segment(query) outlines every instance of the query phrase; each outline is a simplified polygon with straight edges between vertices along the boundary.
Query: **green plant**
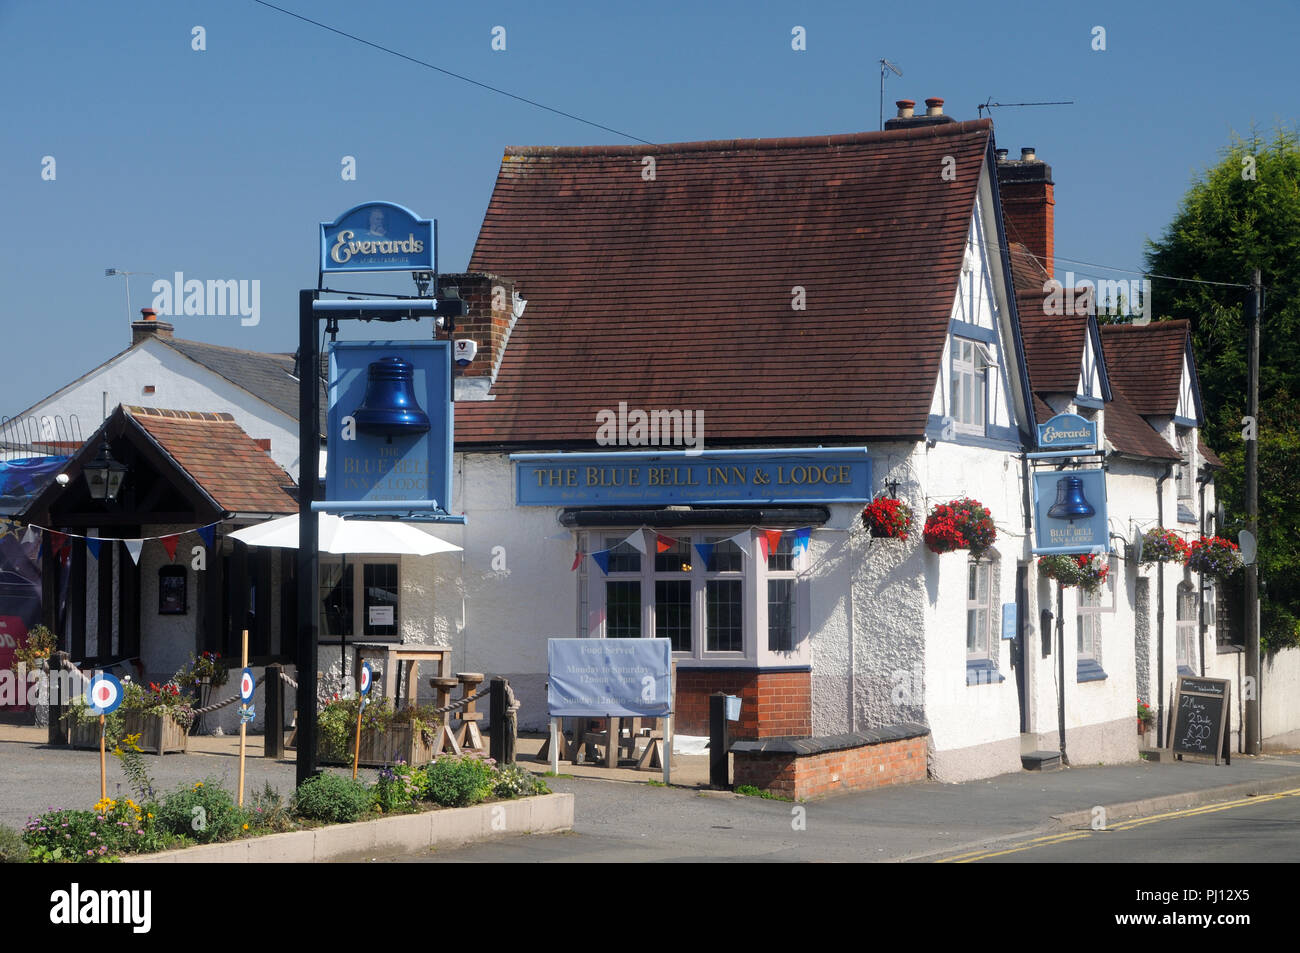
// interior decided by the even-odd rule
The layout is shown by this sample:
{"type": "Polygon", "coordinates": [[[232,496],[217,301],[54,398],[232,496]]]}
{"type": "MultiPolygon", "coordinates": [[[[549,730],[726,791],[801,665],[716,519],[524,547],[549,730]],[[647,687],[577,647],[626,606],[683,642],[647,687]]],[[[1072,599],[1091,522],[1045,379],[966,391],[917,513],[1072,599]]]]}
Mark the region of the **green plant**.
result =
{"type": "Polygon", "coordinates": [[[1139,698],[1137,701],[1137,717],[1145,723],[1150,724],[1154,722],[1156,717],[1155,713],[1152,707],[1139,698]]]}
{"type": "Polygon", "coordinates": [[[294,794],[293,811],[301,817],[322,821],[344,823],[355,821],[363,815],[371,804],[371,796],[363,783],[345,776],[327,771],[303,781],[294,794]]]}
{"type": "Polygon", "coordinates": [[[154,819],[149,811],[129,799],[104,798],[97,802],[92,810],[53,810],[29,820],[22,830],[22,839],[31,852],[32,860],[38,862],[85,862],[106,860],[118,854],[158,849],[154,819]]]}
{"type": "Polygon", "coordinates": [[[542,779],[517,764],[509,764],[498,767],[493,782],[493,794],[499,798],[512,798],[551,793],[550,789],[542,779]]]}
{"type": "Polygon", "coordinates": [[[38,624],[28,631],[25,643],[14,650],[11,667],[16,672],[20,664],[24,665],[28,671],[38,670],[48,660],[57,647],[57,638],[47,627],[38,624]]]}
{"type": "Polygon", "coordinates": [[[1048,578],[1054,579],[1062,586],[1068,587],[1077,586],[1089,592],[1095,592],[1105,583],[1110,566],[1100,556],[1089,554],[1073,555],[1053,554],[1040,557],[1038,561],[1039,570],[1048,578]]]}
{"type": "Polygon", "coordinates": [[[158,826],[167,833],[188,837],[200,843],[210,843],[232,839],[240,833],[244,822],[243,813],[236,805],[233,796],[212,779],[186,787],[182,787],[167,795],[157,811],[158,826]]]}
{"type": "Polygon", "coordinates": [[[30,854],[30,848],[24,842],[20,833],[7,826],[0,825],[0,863],[22,863],[28,861],[30,854]]]}
{"type": "Polygon", "coordinates": [[[134,793],[143,801],[149,802],[156,799],[157,793],[153,782],[148,773],[142,751],[138,743],[141,736],[137,733],[123,737],[113,746],[112,753],[120,762],[134,793]]]}
{"type": "Polygon", "coordinates": [[[295,827],[292,814],[277,790],[266,781],[261,792],[255,793],[250,798],[246,812],[246,822],[252,832],[258,834],[287,832],[295,827]]]}
{"type": "Polygon", "coordinates": [[[228,680],[229,672],[219,653],[212,653],[204,651],[200,657],[191,656],[190,662],[179,670],[173,679],[182,691],[192,694],[196,692],[199,682],[204,679],[214,688],[224,686],[228,680]]]}
{"type": "Polygon", "coordinates": [[[409,810],[417,800],[423,798],[427,790],[428,778],[426,769],[422,767],[412,767],[400,761],[397,765],[380,768],[377,780],[371,791],[376,806],[383,814],[409,810]]]}
{"type": "Polygon", "coordinates": [[[427,768],[428,780],[427,798],[442,806],[453,807],[469,806],[483,800],[492,793],[494,777],[493,765],[487,761],[471,756],[440,758],[427,768]]]}
{"type": "MultiPolygon", "coordinates": [[[[335,698],[318,711],[317,727],[321,756],[327,760],[351,762],[360,696],[355,695],[348,698],[335,698]]],[[[425,744],[432,744],[440,721],[432,706],[407,706],[394,710],[387,697],[368,701],[362,717],[362,729],[378,732],[386,731],[395,724],[410,724],[414,731],[419,732],[425,744]]]]}

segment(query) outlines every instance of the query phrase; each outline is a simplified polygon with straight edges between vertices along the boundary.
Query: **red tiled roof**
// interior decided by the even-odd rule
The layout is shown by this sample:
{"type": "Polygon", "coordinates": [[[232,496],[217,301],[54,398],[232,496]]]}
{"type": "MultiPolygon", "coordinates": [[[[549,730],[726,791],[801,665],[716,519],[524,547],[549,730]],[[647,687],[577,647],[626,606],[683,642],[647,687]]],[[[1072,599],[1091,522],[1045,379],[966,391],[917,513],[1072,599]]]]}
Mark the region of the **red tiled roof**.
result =
{"type": "Polygon", "coordinates": [[[1226,466],[1222,460],[1205,442],[1200,431],[1198,431],[1198,449],[1200,454],[1205,460],[1207,465],[1212,468],[1219,469],[1224,469],[1226,466]]]}
{"type": "Polygon", "coordinates": [[[124,405],[124,412],[222,508],[233,513],[297,513],[297,499],[286,489],[293,486],[293,480],[234,421],[230,414],[156,409],[124,405]]]}
{"type": "Polygon", "coordinates": [[[1172,416],[1177,408],[1190,324],[1181,319],[1155,322],[1144,326],[1130,325],[1103,325],[1101,329],[1104,353],[1112,386],[1122,389],[1139,414],[1151,416],[1172,416]]]}
{"type": "Polygon", "coordinates": [[[992,122],[984,120],[887,132],[798,139],[744,140],[639,147],[517,148],[508,149],[468,268],[510,277],[528,304],[510,337],[493,390],[496,400],[457,404],[457,444],[594,442],[597,412],[626,400],[630,408],[704,410],[707,442],[920,437],[924,432],[956,289],[975,194],[989,145],[992,122]],[[806,310],[791,310],[793,287],[806,291],[806,310]],[[642,177],[647,155],[655,160],[653,182],[642,177]],[[955,181],[942,175],[948,155],[954,160],[955,181]]]}
{"type": "Polygon", "coordinates": [[[1032,390],[1037,393],[1076,393],[1088,334],[1088,317],[1084,315],[1047,313],[1045,302],[1048,294],[1042,286],[1050,279],[1042,266],[1023,244],[1013,243],[1008,247],[1025,354],[1032,390]]]}
{"type": "Polygon", "coordinates": [[[1176,450],[1139,414],[1122,390],[1114,384],[1114,366],[1107,364],[1108,371],[1112,376],[1112,401],[1105,405],[1105,436],[1116,452],[1129,456],[1177,461],[1180,457],[1176,450]]]}

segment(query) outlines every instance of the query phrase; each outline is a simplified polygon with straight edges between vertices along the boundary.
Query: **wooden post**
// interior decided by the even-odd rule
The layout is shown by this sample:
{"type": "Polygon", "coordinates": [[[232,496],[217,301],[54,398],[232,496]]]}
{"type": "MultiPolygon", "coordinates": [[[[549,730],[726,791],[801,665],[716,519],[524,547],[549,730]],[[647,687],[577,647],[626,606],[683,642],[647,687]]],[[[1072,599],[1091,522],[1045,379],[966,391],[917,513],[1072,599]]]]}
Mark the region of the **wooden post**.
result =
{"type": "Polygon", "coordinates": [[[490,757],[500,765],[508,764],[507,747],[507,681],[502,677],[493,677],[490,683],[489,709],[490,757]]]}
{"type": "Polygon", "coordinates": [[[354,760],[352,774],[353,781],[357,777],[359,762],[359,752],[360,736],[362,721],[362,716],[365,704],[365,696],[360,696],[360,700],[357,719],[355,743],[354,748],[354,760]]]}
{"type": "Polygon", "coordinates": [[[551,771],[553,775],[558,775],[559,760],[562,735],[562,719],[558,717],[551,718],[550,735],[550,749],[551,771]]]}
{"type": "Polygon", "coordinates": [[[106,727],[105,715],[101,715],[99,719],[101,731],[100,744],[101,793],[101,800],[106,799],[106,741],[105,737],[106,727]]]}
{"type": "MultiPolygon", "coordinates": [[[[240,727],[239,769],[238,794],[238,806],[242,807],[244,799],[246,738],[247,724],[241,715],[240,727]]],[[[242,690],[242,671],[248,664],[248,647],[249,633],[245,627],[242,632],[241,667],[241,692],[242,690]]]]}
{"type": "Polygon", "coordinates": [[[283,723],[284,691],[282,679],[283,668],[279,663],[267,665],[264,678],[265,731],[264,750],[264,758],[272,760],[278,760],[284,757],[284,728],[283,723]]]}

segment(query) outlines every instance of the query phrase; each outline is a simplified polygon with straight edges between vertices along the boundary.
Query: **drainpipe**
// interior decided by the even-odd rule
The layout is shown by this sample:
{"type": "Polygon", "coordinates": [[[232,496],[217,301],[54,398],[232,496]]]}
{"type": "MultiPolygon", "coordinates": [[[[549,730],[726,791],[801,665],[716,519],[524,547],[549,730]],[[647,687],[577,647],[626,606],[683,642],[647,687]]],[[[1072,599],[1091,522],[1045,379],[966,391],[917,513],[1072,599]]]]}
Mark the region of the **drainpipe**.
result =
{"type": "Polygon", "coordinates": [[[1065,691],[1066,689],[1064,643],[1063,597],[1063,586],[1058,582],[1056,586],[1057,592],[1057,644],[1058,666],[1058,721],[1059,745],[1062,765],[1069,767],[1069,760],[1066,751],[1065,691]]]}
{"type": "MultiPolygon", "coordinates": [[[[1164,725],[1165,721],[1164,700],[1164,562],[1157,562],[1157,637],[1158,641],[1157,682],[1157,748],[1164,748],[1164,725]]],[[[1173,464],[1167,464],[1164,472],[1157,480],[1157,526],[1163,526],[1163,484],[1173,473],[1173,464]]]]}
{"type": "MultiPolygon", "coordinates": [[[[1204,594],[1206,590],[1204,574],[1198,574],[1200,597],[1198,601],[1198,636],[1200,663],[1199,667],[1201,676],[1206,676],[1205,642],[1207,623],[1205,612],[1204,594]]],[[[1205,527],[1205,490],[1210,478],[1208,470],[1203,468],[1198,475],[1199,495],[1198,531],[1203,535],[1205,527]]]]}

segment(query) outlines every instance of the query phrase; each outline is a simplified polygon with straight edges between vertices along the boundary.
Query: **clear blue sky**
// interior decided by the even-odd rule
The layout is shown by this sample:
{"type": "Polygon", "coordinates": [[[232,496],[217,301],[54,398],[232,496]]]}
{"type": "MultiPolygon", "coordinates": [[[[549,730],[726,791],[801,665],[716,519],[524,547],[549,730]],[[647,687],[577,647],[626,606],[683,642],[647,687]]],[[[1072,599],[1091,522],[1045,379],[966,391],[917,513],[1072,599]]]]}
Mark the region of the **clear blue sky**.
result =
{"type": "MultiPolygon", "coordinates": [[[[506,145],[623,143],[627,139],[472,86],[312,26],[248,0],[47,1],[0,0],[0,80],[7,95],[0,165],[5,226],[0,244],[6,342],[0,413],[13,414],[104,360],[130,342],[122,278],[104,278],[105,267],[170,276],[261,281],[261,323],[251,328],[230,317],[176,317],[178,336],[251,349],[289,351],[296,347],[296,291],[315,282],[317,224],[362,201],[390,199],[440,221],[442,271],[465,268],[506,145]],[[340,179],[342,156],[357,157],[357,181],[340,179]],[[55,157],[57,179],[42,181],[42,156],[55,157]],[[191,30],[205,27],[207,50],[192,51],[191,30]]],[[[1296,124],[1300,103],[1296,50],[1300,16],[1294,3],[934,3],[591,2],[438,3],[425,0],[277,0],[278,5],[454,71],[653,142],[844,133],[877,128],[880,56],[899,64],[906,75],[886,81],[886,100],[943,96],[956,119],[976,118],[979,103],[1074,99],[1072,106],[996,110],[996,139],[1013,153],[1030,144],[1055,170],[1057,256],[1140,270],[1144,240],[1162,233],[1194,175],[1215,161],[1234,133],[1296,124]],[[807,51],[791,50],[791,29],[806,27],[807,51]],[[506,51],[491,50],[492,29],[506,27],[506,51]],[[1106,51],[1091,50],[1093,26],[1106,29],[1106,51]]],[[[150,276],[131,278],[132,310],[151,302],[150,276]]],[[[1130,277],[1058,261],[1081,276],[1130,277]]],[[[367,287],[410,290],[406,277],[367,287]]]]}

